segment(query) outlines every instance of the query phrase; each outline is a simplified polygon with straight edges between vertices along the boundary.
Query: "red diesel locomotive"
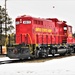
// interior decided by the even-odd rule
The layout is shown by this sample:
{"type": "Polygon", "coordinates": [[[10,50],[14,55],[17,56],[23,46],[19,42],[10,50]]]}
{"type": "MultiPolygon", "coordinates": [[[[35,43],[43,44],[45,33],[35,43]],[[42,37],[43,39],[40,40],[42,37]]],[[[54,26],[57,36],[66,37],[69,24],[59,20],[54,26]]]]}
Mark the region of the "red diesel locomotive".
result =
{"type": "Polygon", "coordinates": [[[21,16],[17,18],[16,19],[16,45],[10,45],[10,43],[7,47],[7,56],[11,58],[25,59],[31,57],[39,58],[42,57],[46,57],[51,54],[54,56],[56,54],[64,55],[67,54],[72,54],[74,51],[75,40],[72,36],[72,26],[66,24],[66,21],[61,21],[56,18],[45,18],[47,19],[41,18],[37,18],[25,15],[21,16]]]}

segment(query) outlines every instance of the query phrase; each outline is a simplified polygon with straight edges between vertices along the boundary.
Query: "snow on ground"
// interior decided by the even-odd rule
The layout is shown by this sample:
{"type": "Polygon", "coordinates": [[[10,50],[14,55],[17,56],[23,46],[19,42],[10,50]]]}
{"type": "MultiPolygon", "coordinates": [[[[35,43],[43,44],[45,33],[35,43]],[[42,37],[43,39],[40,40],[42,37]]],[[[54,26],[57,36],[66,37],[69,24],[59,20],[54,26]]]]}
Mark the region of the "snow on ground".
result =
{"type": "Polygon", "coordinates": [[[9,60],[11,59],[7,57],[0,57],[0,61],[9,60]]]}
{"type": "Polygon", "coordinates": [[[7,57],[0,57],[0,61],[12,60],[18,60],[16,59],[11,59],[7,57]]]}
{"type": "MultiPolygon", "coordinates": [[[[75,75],[75,56],[70,56],[72,57],[68,57],[59,59],[54,59],[49,61],[37,63],[26,63],[28,62],[24,63],[18,63],[4,64],[0,65],[0,75],[75,75]]],[[[9,58],[5,57],[7,58],[3,57],[5,58],[0,58],[0,62],[1,61],[9,58]]]]}

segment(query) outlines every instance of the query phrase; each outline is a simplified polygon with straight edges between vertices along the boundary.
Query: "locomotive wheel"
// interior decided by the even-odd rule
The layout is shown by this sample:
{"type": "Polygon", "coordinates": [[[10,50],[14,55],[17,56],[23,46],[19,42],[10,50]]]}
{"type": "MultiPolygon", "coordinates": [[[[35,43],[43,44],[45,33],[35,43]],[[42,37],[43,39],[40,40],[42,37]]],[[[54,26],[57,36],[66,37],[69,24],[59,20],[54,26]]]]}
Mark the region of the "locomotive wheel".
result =
{"type": "Polygon", "coordinates": [[[53,58],[55,55],[56,54],[52,54],[53,58]]]}
{"type": "Polygon", "coordinates": [[[36,50],[35,53],[35,58],[39,58],[39,50],[36,50]]]}
{"type": "Polygon", "coordinates": [[[60,54],[60,56],[65,56],[66,54],[67,53],[64,53],[60,54]]]}
{"type": "Polygon", "coordinates": [[[72,49],[71,47],[70,50],[69,54],[72,55],[74,51],[73,47],[72,49]]]}
{"type": "Polygon", "coordinates": [[[49,51],[50,50],[44,49],[43,48],[42,52],[39,53],[39,57],[41,58],[45,58],[48,57],[49,51]]]}
{"type": "Polygon", "coordinates": [[[75,54],[75,44],[73,47],[74,52],[75,54]]]}
{"type": "Polygon", "coordinates": [[[51,50],[52,56],[55,56],[56,50],[54,49],[51,50]]]}
{"type": "Polygon", "coordinates": [[[42,56],[44,58],[48,57],[49,56],[45,53],[43,53],[42,56]]]}

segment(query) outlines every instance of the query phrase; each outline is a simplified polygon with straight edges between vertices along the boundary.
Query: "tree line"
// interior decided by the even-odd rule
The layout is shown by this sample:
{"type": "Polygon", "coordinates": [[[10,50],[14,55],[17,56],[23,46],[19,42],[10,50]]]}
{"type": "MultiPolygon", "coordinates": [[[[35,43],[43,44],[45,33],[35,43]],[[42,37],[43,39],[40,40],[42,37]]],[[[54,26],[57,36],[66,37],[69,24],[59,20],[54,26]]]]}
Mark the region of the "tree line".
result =
{"type": "MultiPolygon", "coordinates": [[[[8,35],[8,34],[12,34],[13,30],[14,30],[14,26],[11,24],[13,23],[12,19],[9,15],[8,12],[4,12],[7,10],[1,6],[0,7],[0,45],[4,45],[6,43],[6,39],[8,35]],[[7,28],[5,25],[6,22],[7,28]],[[7,34],[5,34],[6,31],[7,34]]],[[[11,38],[12,38],[12,37],[11,36],[11,38]]]]}

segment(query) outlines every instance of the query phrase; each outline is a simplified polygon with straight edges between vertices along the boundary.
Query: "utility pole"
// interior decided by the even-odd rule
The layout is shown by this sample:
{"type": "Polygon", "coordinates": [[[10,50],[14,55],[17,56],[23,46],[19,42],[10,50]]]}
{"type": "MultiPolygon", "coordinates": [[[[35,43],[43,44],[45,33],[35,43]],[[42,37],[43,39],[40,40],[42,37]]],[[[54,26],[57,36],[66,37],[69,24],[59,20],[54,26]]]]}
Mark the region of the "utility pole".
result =
{"type": "MultiPolygon", "coordinates": [[[[0,17],[0,54],[2,54],[2,19],[0,17]]],[[[2,14],[0,10],[0,15],[2,15],[2,14]]],[[[0,9],[1,10],[1,6],[0,9]]]]}
{"type": "Polygon", "coordinates": [[[7,35],[7,29],[6,18],[6,9],[7,11],[6,6],[6,1],[8,0],[5,0],[5,35],[7,35]]]}

